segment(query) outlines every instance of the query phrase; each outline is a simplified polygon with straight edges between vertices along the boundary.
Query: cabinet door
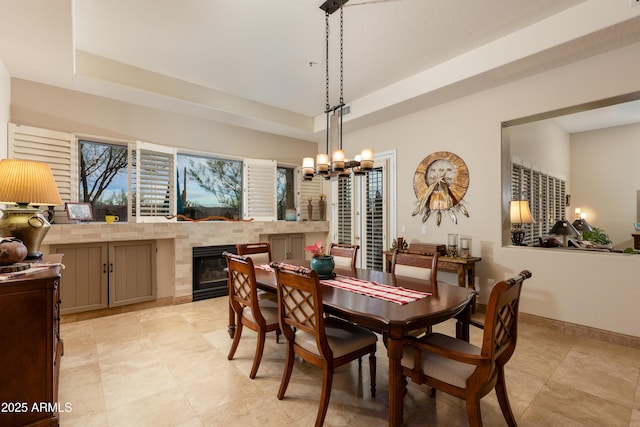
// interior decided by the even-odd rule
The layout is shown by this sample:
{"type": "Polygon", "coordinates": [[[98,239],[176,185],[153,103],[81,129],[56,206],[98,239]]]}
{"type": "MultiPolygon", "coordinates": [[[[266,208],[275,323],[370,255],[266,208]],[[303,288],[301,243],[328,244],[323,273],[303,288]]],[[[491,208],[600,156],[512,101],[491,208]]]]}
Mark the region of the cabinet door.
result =
{"type": "Polygon", "coordinates": [[[57,245],[51,247],[51,252],[64,254],[64,262],[65,268],[60,287],[62,303],[61,308],[61,315],[105,308],[108,306],[108,276],[107,272],[108,258],[108,247],[106,243],[87,243],[89,244],[57,245]]]}
{"type": "Polygon", "coordinates": [[[305,259],[305,254],[304,250],[305,244],[305,234],[290,234],[289,237],[289,246],[288,251],[289,255],[289,259],[295,259],[299,260],[301,259],[305,259]]]}
{"type": "Polygon", "coordinates": [[[112,307],[141,302],[155,299],[156,295],[155,261],[156,255],[155,242],[151,241],[114,242],[109,245],[109,306],[112,307]]]}
{"type": "Polygon", "coordinates": [[[288,249],[288,245],[287,241],[288,239],[288,235],[284,234],[269,235],[269,241],[271,248],[272,256],[272,260],[279,262],[285,261],[289,259],[287,256],[288,249]]]}
{"type": "Polygon", "coordinates": [[[304,259],[305,235],[303,234],[275,234],[269,236],[269,240],[271,247],[273,261],[284,261],[294,259],[304,259]]]}

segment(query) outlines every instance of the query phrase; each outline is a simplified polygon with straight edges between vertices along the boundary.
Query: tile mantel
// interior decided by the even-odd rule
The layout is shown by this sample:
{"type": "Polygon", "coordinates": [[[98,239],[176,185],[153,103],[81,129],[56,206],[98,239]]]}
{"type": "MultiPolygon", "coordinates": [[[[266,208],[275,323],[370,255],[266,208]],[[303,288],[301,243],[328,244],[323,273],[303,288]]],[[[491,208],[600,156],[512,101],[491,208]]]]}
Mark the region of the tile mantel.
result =
{"type": "Polygon", "coordinates": [[[266,240],[266,236],[276,234],[305,233],[308,240],[321,238],[325,241],[330,231],[329,221],[261,221],[243,222],[221,221],[202,222],[131,223],[118,223],[110,224],[97,222],[73,224],[53,224],[43,242],[41,249],[43,253],[48,253],[49,245],[142,240],[172,240],[172,254],[158,254],[166,261],[172,260],[175,264],[175,270],[173,297],[177,299],[184,299],[192,295],[192,247],[222,245],[266,240]]]}

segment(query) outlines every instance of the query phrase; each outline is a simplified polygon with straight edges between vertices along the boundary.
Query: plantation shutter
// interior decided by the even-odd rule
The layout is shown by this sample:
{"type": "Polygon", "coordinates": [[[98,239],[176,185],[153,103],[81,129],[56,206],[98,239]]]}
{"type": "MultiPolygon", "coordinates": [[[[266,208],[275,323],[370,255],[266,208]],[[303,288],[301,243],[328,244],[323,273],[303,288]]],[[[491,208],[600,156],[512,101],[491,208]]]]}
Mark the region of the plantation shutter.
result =
{"type": "Polygon", "coordinates": [[[561,177],[555,177],[550,174],[522,161],[514,156],[512,160],[512,171],[511,180],[513,200],[528,200],[535,224],[522,224],[525,231],[524,243],[529,244],[535,243],[538,237],[546,235],[556,222],[565,217],[564,213],[566,208],[566,180],[561,177]]]}
{"type": "Polygon", "coordinates": [[[50,166],[63,202],[76,201],[78,196],[77,184],[78,180],[76,174],[78,158],[75,139],[68,133],[9,123],[9,158],[46,162],[50,166]]]}
{"type": "Polygon", "coordinates": [[[296,167],[296,183],[298,183],[298,190],[296,193],[296,197],[297,215],[300,220],[326,220],[326,218],[320,218],[320,211],[319,206],[320,194],[323,194],[323,187],[322,183],[323,179],[321,177],[317,177],[310,181],[302,180],[302,172],[300,167],[296,167]],[[311,200],[312,210],[312,218],[309,218],[308,211],[309,200],[311,200]]]}
{"type": "Polygon", "coordinates": [[[357,244],[353,240],[353,203],[353,179],[351,175],[347,178],[340,179],[337,183],[337,197],[338,203],[336,208],[337,218],[336,234],[335,239],[337,243],[348,244],[357,244]]]}
{"type": "Polygon", "coordinates": [[[135,200],[130,202],[130,217],[135,217],[136,222],[166,222],[176,214],[176,199],[175,195],[176,175],[175,159],[176,149],[140,141],[137,142],[134,150],[130,150],[129,157],[130,184],[131,190],[130,194],[134,194],[135,200]]]}
{"type": "Polygon", "coordinates": [[[376,167],[366,175],[365,189],[367,210],[366,215],[366,268],[381,271],[384,269],[382,253],[384,249],[384,209],[383,198],[384,190],[383,171],[382,167],[376,167]]]}
{"type": "MultiPolygon", "coordinates": [[[[78,152],[76,139],[68,133],[9,123],[8,128],[8,158],[46,162],[51,168],[60,195],[63,202],[78,202],[78,152]]],[[[56,212],[56,221],[65,220],[67,215],[59,208],[56,212]]]]}
{"type": "Polygon", "coordinates": [[[277,220],[277,162],[271,160],[245,159],[243,163],[243,219],[252,219],[258,221],[273,221],[277,220]]]}

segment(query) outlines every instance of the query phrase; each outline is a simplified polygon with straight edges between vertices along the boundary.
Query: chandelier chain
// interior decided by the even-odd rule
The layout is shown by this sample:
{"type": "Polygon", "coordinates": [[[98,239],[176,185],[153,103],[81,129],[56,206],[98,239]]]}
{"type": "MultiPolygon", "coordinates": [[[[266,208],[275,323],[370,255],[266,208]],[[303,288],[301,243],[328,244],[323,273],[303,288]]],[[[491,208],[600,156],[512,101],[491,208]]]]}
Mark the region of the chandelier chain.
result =
{"type": "Polygon", "coordinates": [[[343,9],[341,5],[340,10],[340,105],[344,105],[343,88],[343,9]]]}
{"type": "Polygon", "coordinates": [[[325,12],[325,65],[326,87],[326,106],[325,111],[328,111],[330,109],[329,92],[329,16],[330,16],[328,12],[325,12]]]}

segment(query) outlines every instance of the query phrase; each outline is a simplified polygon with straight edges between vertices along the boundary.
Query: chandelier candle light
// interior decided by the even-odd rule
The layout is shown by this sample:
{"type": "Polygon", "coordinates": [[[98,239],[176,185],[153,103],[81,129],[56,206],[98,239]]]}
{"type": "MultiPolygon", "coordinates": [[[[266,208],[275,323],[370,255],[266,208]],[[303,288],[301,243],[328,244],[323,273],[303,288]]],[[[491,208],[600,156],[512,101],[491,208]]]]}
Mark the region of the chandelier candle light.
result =
{"type": "Polygon", "coordinates": [[[343,118],[345,106],[343,94],[343,6],[348,0],[328,0],[319,7],[325,11],[325,39],[326,103],[325,107],[326,121],[326,153],[320,153],[316,155],[315,162],[313,157],[304,157],[302,164],[303,180],[312,180],[314,176],[319,175],[327,179],[348,177],[351,170],[354,175],[363,175],[373,169],[374,153],[372,149],[364,149],[352,160],[346,159],[342,144],[343,128],[343,118]],[[338,104],[332,107],[329,100],[329,15],[340,9],[340,99],[338,104]],[[338,149],[334,150],[329,158],[329,152],[330,138],[337,142],[338,149]]]}

